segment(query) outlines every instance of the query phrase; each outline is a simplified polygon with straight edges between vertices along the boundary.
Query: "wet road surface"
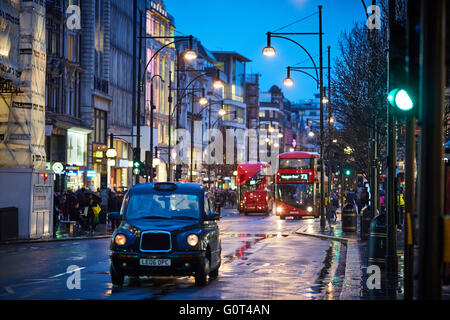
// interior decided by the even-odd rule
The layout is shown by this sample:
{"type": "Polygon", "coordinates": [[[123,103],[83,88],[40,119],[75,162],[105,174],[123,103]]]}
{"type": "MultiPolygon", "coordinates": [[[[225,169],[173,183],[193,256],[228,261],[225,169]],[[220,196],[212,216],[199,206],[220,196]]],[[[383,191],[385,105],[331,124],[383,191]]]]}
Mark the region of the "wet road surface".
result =
{"type": "Polygon", "coordinates": [[[345,267],[346,247],[338,242],[297,235],[295,231],[313,220],[281,220],[275,216],[242,216],[231,210],[226,210],[219,221],[222,243],[222,265],[217,279],[209,282],[205,287],[195,287],[193,278],[186,277],[178,278],[162,277],[133,279],[126,277],[124,286],[120,288],[113,287],[110,280],[108,251],[110,239],[55,242],[0,246],[0,299],[159,299],[176,300],[231,299],[236,300],[265,299],[307,299],[338,299],[341,291],[345,267]],[[80,289],[68,289],[67,282],[72,274],[66,272],[70,265],[76,265],[81,275],[80,289]]]}

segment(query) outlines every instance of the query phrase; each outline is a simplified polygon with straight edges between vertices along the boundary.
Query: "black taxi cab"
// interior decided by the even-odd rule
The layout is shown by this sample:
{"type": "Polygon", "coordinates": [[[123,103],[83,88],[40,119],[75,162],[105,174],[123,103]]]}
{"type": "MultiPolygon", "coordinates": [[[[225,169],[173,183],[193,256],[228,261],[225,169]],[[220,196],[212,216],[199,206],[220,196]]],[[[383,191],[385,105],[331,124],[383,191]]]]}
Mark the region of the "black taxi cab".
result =
{"type": "Polygon", "coordinates": [[[122,220],[120,226],[113,232],[110,248],[110,272],[113,285],[123,286],[125,276],[195,276],[195,285],[206,285],[208,275],[210,279],[217,278],[221,261],[221,245],[217,220],[221,217],[215,210],[214,197],[205,187],[198,184],[186,183],[159,182],[136,185],[129,190],[124,198],[120,213],[109,213],[110,218],[122,220]]]}

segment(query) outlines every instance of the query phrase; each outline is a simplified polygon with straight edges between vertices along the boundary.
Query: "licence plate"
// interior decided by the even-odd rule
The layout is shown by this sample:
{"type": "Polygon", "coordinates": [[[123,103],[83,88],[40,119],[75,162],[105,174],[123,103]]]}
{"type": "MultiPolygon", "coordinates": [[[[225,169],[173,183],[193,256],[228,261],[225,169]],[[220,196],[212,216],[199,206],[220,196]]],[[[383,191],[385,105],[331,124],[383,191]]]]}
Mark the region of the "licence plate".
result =
{"type": "Polygon", "coordinates": [[[250,209],[255,209],[255,207],[253,206],[250,206],[246,208],[250,209]]]}
{"type": "Polygon", "coordinates": [[[295,218],[292,216],[287,216],[286,219],[288,220],[292,220],[295,218]]]}
{"type": "Polygon", "coordinates": [[[140,259],[140,265],[145,266],[155,266],[170,267],[171,265],[171,260],[169,259],[140,259]]]}

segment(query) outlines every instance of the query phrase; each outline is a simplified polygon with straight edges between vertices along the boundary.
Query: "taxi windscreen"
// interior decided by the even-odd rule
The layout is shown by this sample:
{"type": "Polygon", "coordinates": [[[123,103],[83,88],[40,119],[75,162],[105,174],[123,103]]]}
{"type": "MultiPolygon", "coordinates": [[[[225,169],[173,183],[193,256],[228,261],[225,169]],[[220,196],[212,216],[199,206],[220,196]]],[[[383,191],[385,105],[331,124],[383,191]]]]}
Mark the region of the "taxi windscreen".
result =
{"type": "Polygon", "coordinates": [[[145,194],[134,194],[130,196],[127,202],[126,215],[127,219],[144,219],[148,218],[161,219],[199,219],[200,217],[199,199],[196,195],[178,194],[165,195],[149,193],[145,194]]]}

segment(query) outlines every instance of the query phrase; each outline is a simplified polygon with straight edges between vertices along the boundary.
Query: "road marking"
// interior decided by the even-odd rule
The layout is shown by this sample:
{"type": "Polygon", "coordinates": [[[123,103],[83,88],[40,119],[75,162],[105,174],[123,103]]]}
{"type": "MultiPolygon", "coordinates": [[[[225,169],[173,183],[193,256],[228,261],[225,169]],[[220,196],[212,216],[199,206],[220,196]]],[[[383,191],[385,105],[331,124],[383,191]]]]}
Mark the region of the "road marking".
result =
{"type": "Polygon", "coordinates": [[[7,286],[3,288],[10,294],[14,294],[15,293],[13,289],[11,287],[7,286]]]}
{"type": "MultiPolygon", "coordinates": [[[[50,277],[48,278],[51,279],[63,276],[63,275],[70,274],[67,272],[63,272],[65,273],[61,273],[50,277]]],[[[78,268],[70,271],[73,271],[69,273],[72,274],[74,272],[82,270],[86,268],[87,267],[82,267],[78,268]]]]}

